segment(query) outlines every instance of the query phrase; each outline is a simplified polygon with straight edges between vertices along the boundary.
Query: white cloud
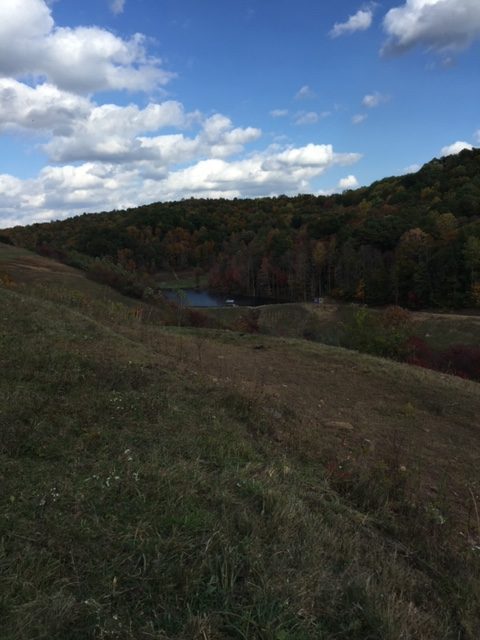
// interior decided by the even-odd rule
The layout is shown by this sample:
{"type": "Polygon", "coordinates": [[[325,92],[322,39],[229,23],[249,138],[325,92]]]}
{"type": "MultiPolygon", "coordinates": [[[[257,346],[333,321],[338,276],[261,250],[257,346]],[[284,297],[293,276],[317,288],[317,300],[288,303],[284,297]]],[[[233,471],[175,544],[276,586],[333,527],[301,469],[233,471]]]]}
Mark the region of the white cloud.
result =
{"type": "Polygon", "coordinates": [[[303,85],[298,91],[295,96],[296,101],[297,100],[302,100],[311,98],[315,97],[315,92],[307,85],[303,85]]]}
{"type": "Polygon", "coordinates": [[[373,92],[375,93],[365,95],[362,101],[362,105],[367,108],[374,108],[378,106],[383,103],[388,102],[389,96],[384,95],[378,92],[373,92]]]}
{"type": "Polygon", "coordinates": [[[334,164],[347,165],[359,161],[359,154],[336,154],[330,145],[316,145],[310,144],[303,147],[280,150],[274,146],[262,152],[255,153],[246,158],[230,162],[215,158],[203,160],[188,168],[170,172],[164,181],[146,181],[145,191],[148,196],[147,200],[164,199],[177,199],[181,197],[227,197],[271,195],[281,193],[295,194],[308,189],[310,180],[321,175],[334,164]]]}
{"type": "Polygon", "coordinates": [[[402,53],[418,45],[433,50],[442,51],[463,49],[480,36],[480,2],[476,0],[406,0],[404,4],[388,11],[384,19],[384,28],[389,37],[383,49],[383,53],[402,53]]]}
{"type": "Polygon", "coordinates": [[[307,125],[314,124],[318,122],[322,119],[329,117],[331,114],[331,112],[326,111],[318,113],[312,111],[310,112],[300,111],[295,115],[294,124],[297,125],[307,125]]]}
{"type": "MultiPolygon", "coordinates": [[[[20,180],[12,176],[0,175],[0,227],[37,221],[44,221],[83,212],[127,207],[158,200],[173,200],[185,197],[228,197],[274,195],[279,193],[296,194],[309,189],[310,181],[336,165],[345,166],[358,162],[360,154],[348,153],[336,153],[330,145],[318,145],[310,144],[299,148],[292,147],[282,148],[274,145],[261,152],[256,152],[244,158],[229,161],[216,157],[200,160],[185,168],[165,167],[154,162],[143,162],[120,164],[101,162],[88,162],[80,165],[46,166],[35,179],[20,180]]],[[[235,131],[223,129],[224,133],[235,131]]]]}
{"type": "Polygon", "coordinates": [[[122,13],[123,13],[125,5],[125,0],[110,0],[110,8],[114,15],[118,15],[122,13]]]}
{"type": "Polygon", "coordinates": [[[472,151],[473,147],[470,143],[463,141],[458,141],[450,145],[446,146],[441,149],[441,155],[444,156],[454,155],[460,153],[461,151],[467,149],[472,151]]]}
{"type": "Polygon", "coordinates": [[[288,109],[274,109],[270,111],[270,115],[275,118],[277,118],[286,117],[288,114],[288,109]]]}
{"type": "Polygon", "coordinates": [[[184,127],[197,114],[185,114],[183,107],[179,102],[167,101],[159,104],[151,103],[142,110],[137,105],[122,106],[107,104],[100,106],[92,105],[86,117],[80,118],[62,135],[55,135],[43,148],[50,159],[56,162],[69,162],[89,159],[116,162],[129,161],[142,158],[142,144],[140,134],[155,132],[166,127],[184,127]]]}
{"type": "Polygon", "coordinates": [[[357,179],[354,175],[348,175],[348,176],[340,180],[338,185],[339,189],[344,190],[354,189],[358,187],[359,183],[357,179]]]}
{"type": "Polygon", "coordinates": [[[480,129],[476,131],[474,135],[474,141],[479,144],[480,144],[480,129]]]}
{"type": "Polygon", "coordinates": [[[143,110],[136,105],[120,106],[113,104],[96,105],[92,100],[64,92],[49,84],[42,84],[34,88],[12,79],[0,79],[0,133],[23,130],[51,136],[41,147],[51,161],[58,162],[94,161],[99,160],[112,163],[152,160],[166,165],[172,162],[186,162],[202,156],[214,155],[224,157],[243,151],[244,145],[259,139],[261,131],[255,127],[235,128],[229,119],[219,113],[205,119],[199,112],[186,113],[181,103],[174,101],[148,104],[143,110]],[[154,135],[164,128],[186,129],[198,125],[200,129],[195,137],[187,138],[182,134],[154,135]]]}
{"type": "Polygon", "coordinates": [[[362,123],[368,118],[367,114],[355,114],[352,118],[352,122],[354,125],[358,125],[362,123]]]}
{"type": "Polygon", "coordinates": [[[405,175],[418,172],[421,168],[422,165],[418,164],[419,163],[414,163],[404,168],[401,175],[405,175]]]}
{"type": "Polygon", "coordinates": [[[315,112],[301,112],[297,114],[294,123],[297,125],[305,125],[314,124],[319,121],[319,115],[315,112]]]}
{"type": "Polygon", "coordinates": [[[147,55],[144,36],[136,34],[129,40],[125,40],[103,29],[95,27],[56,27],[49,7],[44,0],[10,0],[0,3],[0,75],[13,77],[19,79],[26,77],[41,78],[63,90],[85,94],[105,90],[116,90],[147,91],[166,84],[174,75],[162,69],[160,60],[147,55]]]}
{"type": "Polygon", "coordinates": [[[74,94],[62,91],[50,84],[46,83],[33,87],[15,80],[6,78],[0,78],[0,132],[21,129],[40,131],[54,131],[58,133],[69,131],[73,123],[80,118],[87,116],[91,109],[91,104],[88,99],[74,94]]]}
{"type": "Polygon", "coordinates": [[[367,9],[361,9],[355,14],[349,17],[347,21],[342,23],[336,23],[330,32],[331,38],[336,38],[342,35],[354,33],[354,32],[367,30],[371,26],[373,18],[373,10],[369,8],[367,9]]]}
{"type": "Polygon", "coordinates": [[[91,159],[116,163],[149,161],[164,167],[173,163],[190,162],[201,157],[213,156],[223,158],[242,152],[245,145],[258,139],[261,135],[261,130],[253,127],[235,128],[230,120],[221,114],[216,114],[202,121],[199,113],[186,114],[181,103],[169,101],[161,104],[151,104],[142,111],[135,105],[120,107],[113,105],[105,105],[93,109],[88,119],[77,124],[71,135],[54,137],[44,148],[52,161],[59,162],[70,162],[91,159]],[[166,127],[183,128],[201,120],[201,127],[196,136],[190,137],[177,133],[160,135],[142,136],[141,133],[155,132],[166,127]]]}

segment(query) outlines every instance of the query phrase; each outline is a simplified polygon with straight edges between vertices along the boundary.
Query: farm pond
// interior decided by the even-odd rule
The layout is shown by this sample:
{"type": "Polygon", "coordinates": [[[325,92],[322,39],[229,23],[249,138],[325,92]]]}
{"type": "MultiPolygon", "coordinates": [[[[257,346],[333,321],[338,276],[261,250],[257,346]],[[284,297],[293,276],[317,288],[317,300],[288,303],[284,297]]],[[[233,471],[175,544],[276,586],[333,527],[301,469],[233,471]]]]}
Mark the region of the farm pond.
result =
{"type": "Polygon", "coordinates": [[[276,304],[283,303],[286,301],[267,298],[228,295],[193,289],[182,289],[180,290],[162,290],[163,295],[169,300],[191,307],[201,307],[206,308],[210,307],[243,306],[259,306],[267,304],[276,304]]]}

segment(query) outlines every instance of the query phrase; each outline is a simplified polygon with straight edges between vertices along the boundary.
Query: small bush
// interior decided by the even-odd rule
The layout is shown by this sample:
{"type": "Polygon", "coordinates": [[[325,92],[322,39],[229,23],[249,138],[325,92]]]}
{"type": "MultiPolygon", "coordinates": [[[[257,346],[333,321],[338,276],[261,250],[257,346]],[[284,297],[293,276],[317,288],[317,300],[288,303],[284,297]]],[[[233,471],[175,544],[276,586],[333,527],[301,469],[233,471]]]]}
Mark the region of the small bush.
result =
{"type": "Polygon", "coordinates": [[[210,326],[211,322],[208,316],[204,313],[196,309],[188,309],[186,315],[188,323],[188,326],[199,328],[204,328],[210,326]]]}
{"type": "Polygon", "coordinates": [[[427,368],[458,376],[463,378],[480,381],[480,348],[468,345],[453,345],[446,349],[442,350],[434,350],[429,347],[425,341],[416,337],[408,340],[408,355],[406,359],[408,363],[427,368]]]}
{"type": "Polygon", "coordinates": [[[6,244],[8,245],[12,245],[14,244],[10,237],[4,234],[0,234],[0,243],[6,244]]]}
{"type": "Polygon", "coordinates": [[[142,298],[147,284],[139,275],[126,270],[120,265],[114,263],[107,259],[96,259],[90,265],[87,270],[87,276],[93,280],[102,284],[106,284],[126,295],[136,298],[142,298]]]}
{"type": "Polygon", "coordinates": [[[389,307],[380,315],[365,308],[358,309],[344,327],[342,345],[358,351],[384,357],[400,360],[404,360],[408,353],[408,342],[412,332],[410,313],[399,307],[389,307]]]}
{"type": "Polygon", "coordinates": [[[9,274],[2,272],[0,272],[0,286],[2,286],[6,288],[11,289],[15,288],[17,286],[15,280],[11,278],[9,274]]]}
{"type": "Polygon", "coordinates": [[[39,255],[55,260],[62,262],[64,262],[67,256],[66,252],[60,249],[58,249],[44,243],[40,243],[42,244],[37,245],[36,250],[39,255]]]}
{"type": "Polygon", "coordinates": [[[240,317],[235,324],[233,328],[237,331],[241,332],[250,333],[258,333],[260,329],[259,326],[259,311],[255,309],[247,309],[240,317]]]}

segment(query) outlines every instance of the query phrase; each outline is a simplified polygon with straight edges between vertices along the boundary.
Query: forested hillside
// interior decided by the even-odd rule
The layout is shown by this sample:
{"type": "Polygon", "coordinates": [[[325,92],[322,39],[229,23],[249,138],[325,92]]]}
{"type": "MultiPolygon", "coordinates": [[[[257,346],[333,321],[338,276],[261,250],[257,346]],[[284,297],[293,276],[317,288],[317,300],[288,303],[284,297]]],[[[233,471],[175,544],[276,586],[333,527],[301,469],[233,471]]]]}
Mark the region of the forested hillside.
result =
{"type": "Polygon", "coordinates": [[[14,243],[89,269],[115,269],[117,274],[154,274],[161,270],[191,270],[208,275],[210,287],[228,292],[296,300],[307,300],[324,295],[371,304],[398,304],[412,308],[437,307],[472,307],[480,305],[480,148],[431,161],[415,174],[383,179],[365,188],[325,197],[302,195],[292,198],[284,196],[249,200],[191,200],[152,204],[133,209],[84,215],[62,221],[15,228],[2,233],[14,243]]]}

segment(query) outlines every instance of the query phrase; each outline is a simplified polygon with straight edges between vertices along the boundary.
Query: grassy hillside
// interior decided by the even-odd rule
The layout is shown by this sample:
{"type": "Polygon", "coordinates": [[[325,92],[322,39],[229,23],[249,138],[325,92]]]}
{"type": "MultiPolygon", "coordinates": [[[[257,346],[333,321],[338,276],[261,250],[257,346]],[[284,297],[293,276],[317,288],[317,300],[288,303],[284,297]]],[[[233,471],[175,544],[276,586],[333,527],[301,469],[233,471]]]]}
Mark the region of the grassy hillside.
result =
{"type": "Polygon", "coordinates": [[[8,285],[10,279],[13,285],[33,285],[36,292],[43,287],[52,287],[58,290],[64,289],[74,293],[105,301],[120,302],[127,305],[139,304],[130,298],[123,296],[111,288],[100,285],[85,277],[84,273],[76,269],[52,259],[46,258],[19,247],[15,247],[0,243],[0,278],[3,278],[3,284],[8,285]]]}
{"type": "Polygon", "coordinates": [[[0,614],[3,640],[150,639],[377,640],[477,638],[480,621],[480,475],[479,441],[480,387],[473,383],[335,348],[293,339],[161,326],[155,316],[131,314],[130,302],[74,272],[22,268],[29,256],[2,253],[0,291],[0,614]]]}

